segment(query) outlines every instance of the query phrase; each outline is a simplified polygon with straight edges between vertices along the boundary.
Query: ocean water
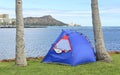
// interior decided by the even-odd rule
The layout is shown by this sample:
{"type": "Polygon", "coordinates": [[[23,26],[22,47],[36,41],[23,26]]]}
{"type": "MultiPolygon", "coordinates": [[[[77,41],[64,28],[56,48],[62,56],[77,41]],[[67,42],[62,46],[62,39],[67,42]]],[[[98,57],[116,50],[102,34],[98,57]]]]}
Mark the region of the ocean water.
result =
{"type": "MultiPolygon", "coordinates": [[[[65,29],[69,29],[74,30],[78,32],[80,32],[87,36],[91,42],[94,47],[94,43],[93,32],[92,27],[63,27],[53,26],[55,27],[39,28],[25,28],[25,48],[27,57],[37,57],[46,55],[46,54],[51,46],[52,44],[56,39],[59,35],[62,30],[65,29]]],[[[0,60],[6,59],[10,59],[15,58],[15,36],[16,38],[15,34],[16,29],[14,28],[0,28],[0,60]]],[[[109,50],[120,50],[120,27],[103,27],[103,31],[105,43],[105,45],[108,51],[109,50]]]]}

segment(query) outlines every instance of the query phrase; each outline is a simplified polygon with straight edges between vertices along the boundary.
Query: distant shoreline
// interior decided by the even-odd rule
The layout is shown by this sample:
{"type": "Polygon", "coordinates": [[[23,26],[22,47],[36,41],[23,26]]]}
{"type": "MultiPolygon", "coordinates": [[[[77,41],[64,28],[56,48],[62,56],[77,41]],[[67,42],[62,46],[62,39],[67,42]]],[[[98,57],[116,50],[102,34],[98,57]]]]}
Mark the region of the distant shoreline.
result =
{"type": "MultiPolygon", "coordinates": [[[[59,25],[48,26],[50,25],[46,26],[41,26],[37,25],[39,26],[35,25],[37,26],[30,25],[32,26],[26,25],[24,25],[24,28],[44,28],[57,26],[59,25]]],[[[0,28],[17,28],[14,26],[1,26],[0,28]]],[[[65,26],[67,25],[63,26],[62,25],[58,27],[82,27],[80,26],[65,26]]]]}
{"type": "MultiPolygon", "coordinates": [[[[23,27],[26,28],[47,28],[47,26],[36,26],[38,27],[32,26],[28,26],[30,27],[23,27]]],[[[15,27],[0,27],[1,28],[17,28],[15,27]]]]}

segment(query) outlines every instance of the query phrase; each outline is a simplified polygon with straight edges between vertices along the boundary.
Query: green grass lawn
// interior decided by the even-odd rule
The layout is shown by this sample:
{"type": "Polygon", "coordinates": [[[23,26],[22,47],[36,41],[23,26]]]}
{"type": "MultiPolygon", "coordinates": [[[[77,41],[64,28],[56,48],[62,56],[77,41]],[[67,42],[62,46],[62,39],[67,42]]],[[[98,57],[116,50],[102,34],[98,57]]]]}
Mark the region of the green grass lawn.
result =
{"type": "Polygon", "coordinates": [[[102,62],[98,62],[86,64],[81,65],[73,67],[71,66],[62,65],[54,64],[50,64],[40,63],[40,61],[36,59],[37,60],[32,60],[28,61],[28,66],[26,67],[19,67],[14,65],[14,62],[1,62],[0,65],[0,75],[120,75],[120,54],[114,54],[113,56],[112,54],[113,62],[109,63],[102,62]]]}

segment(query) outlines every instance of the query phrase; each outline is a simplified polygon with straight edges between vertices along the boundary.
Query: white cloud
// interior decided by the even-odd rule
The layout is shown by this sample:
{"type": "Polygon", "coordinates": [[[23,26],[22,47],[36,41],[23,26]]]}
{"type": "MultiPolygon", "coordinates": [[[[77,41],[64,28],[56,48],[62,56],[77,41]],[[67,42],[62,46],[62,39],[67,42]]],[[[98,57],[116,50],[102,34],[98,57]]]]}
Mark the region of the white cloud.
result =
{"type": "MultiPolygon", "coordinates": [[[[32,16],[39,16],[50,15],[55,16],[59,16],[63,17],[61,16],[65,17],[64,16],[68,17],[75,16],[73,17],[77,16],[81,16],[86,17],[90,16],[90,11],[81,11],[77,10],[79,11],[65,10],[52,10],[38,9],[24,9],[23,13],[25,17],[32,16]]],[[[1,9],[0,13],[6,13],[10,15],[10,17],[14,17],[15,15],[15,10],[13,9],[1,9]]]]}
{"type": "Polygon", "coordinates": [[[32,9],[34,10],[31,9],[29,10],[24,10],[24,15],[27,16],[39,16],[48,15],[59,16],[64,17],[64,16],[68,17],[75,16],[73,17],[78,16],[82,16],[86,17],[90,16],[90,11],[81,11],[77,10],[79,11],[65,10],[44,10],[38,9],[40,10],[36,10],[32,9]]]}
{"type": "Polygon", "coordinates": [[[15,9],[9,9],[5,8],[0,10],[0,14],[9,14],[11,18],[12,17],[15,17],[15,9]]]}
{"type": "MultiPolygon", "coordinates": [[[[50,9],[52,10],[48,9],[24,9],[24,13],[23,11],[25,17],[32,16],[40,16],[49,15],[56,16],[60,17],[58,16],[65,17],[63,16],[70,17],[74,17],[72,16],[76,17],[74,16],[86,17],[90,17],[91,15],[91,11],[90,10],[86,11],[82,11],[78,10],[75,11],[71,10],[54,10],[50,9]]],[[[120,14],[120,8],[115,8],[117,9],[112,9],[100,10],[100,13],[103,14],[120,14]]],[[[15,17],[15,9],[8,9],[4,8],[6,9],[2,9],[1,8],[0,13],[6,13],[10,15],[10,17],[15,17]]]]}
{"type": "Polygon", "coordinates": [[[114,8],[116,9],[111,9],[101,10],[100,12],[103,14],[120,14],[120,8],[114,8]]]}

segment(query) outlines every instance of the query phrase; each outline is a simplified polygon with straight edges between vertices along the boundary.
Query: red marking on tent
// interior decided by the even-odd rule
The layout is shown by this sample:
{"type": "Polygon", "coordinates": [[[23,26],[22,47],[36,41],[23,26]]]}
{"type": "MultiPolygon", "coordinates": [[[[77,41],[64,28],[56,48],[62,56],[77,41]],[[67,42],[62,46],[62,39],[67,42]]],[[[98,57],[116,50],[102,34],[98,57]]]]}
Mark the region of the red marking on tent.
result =
{"type": "Polygon", "coordinates": [[[62,39],[67,40],[68,40],[68,36],[66,35],[62,37],[62,39]]]}
{"type": "MultiPolygon", "coordinates": [[[[62,40],[67,40],[70,48],[69,52],[70,51],[72,50],[72,45],[71,47],[70,41],[67,35],[65,35],[55,44],[53,48],[57,45],[57,43],[58,43],[62,40]]],[[[65,52],[65,50],[62,50],[62,52],[65,52]]],[[[55,49],[53,49],[53,50],[54,50],[55,49]]]]}

